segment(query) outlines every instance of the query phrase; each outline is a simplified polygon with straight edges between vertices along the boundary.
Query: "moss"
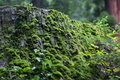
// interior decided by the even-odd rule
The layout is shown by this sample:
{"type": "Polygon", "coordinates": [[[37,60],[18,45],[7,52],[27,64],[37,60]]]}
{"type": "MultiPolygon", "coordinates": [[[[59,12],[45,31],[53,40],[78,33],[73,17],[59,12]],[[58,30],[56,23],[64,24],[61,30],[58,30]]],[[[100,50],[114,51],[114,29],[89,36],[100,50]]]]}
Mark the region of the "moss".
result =
{"type": "Polygon", "coordinates": [[[47,50],[51,51],[50,52],[50,53],[55,54],[57,54],[58,53],[55,48],[48,48],[47,50]]]}
{"type": "MultiPolygon", "coordinates": [[[[14,12],[14,14],[13,15],[7,14],[10,16],[16,17],[16,18],[10,21],[5,21],[9,23],[7,25],[3,24],[2,25],[2,31],[0,28],[0,32],[3,36],[4,33],[4,37],[0,35],[0,44],[2,45],[0,58],[2,56],[8,56],[8,60],[5,67],[8,71],[7,71],[1,75],[1,76],[7,80],[11,75],[14,76],[14,77],[10,79],[13,80],[20,78],[21,79],[33,79],[34,76],[37,75],[42,79],[45,78],[49,80],[62,79],[74,80],[75,77],[78,80],[85,80],[89,79],[86,77],[92,77],[90,76],[94,74],[91,74],[89,65],[87,64],[86,60],[82,54],[89,50],[88,47],[90,47],[96,39],[99,39],[95,37],[97,36],[95,35],[100,36],[102,35],[97,32],[98,28],[94,25],[91,25],[87,23],[82,23],[78,21],[72,20],[66,15],[58,11],[54,10],[52,10],[40,9],[29,6],[16,6],[12,7],[8,7],[12,10],[7,11],[10,13],[14,12]],[[21,71],[16,73],[15,72],[13,69],[14,65],[15,66],[21,67],[21,71]],[[31,68],[30,69],[30,70],[24,72],[24,68],[26,68],[27,67],[31,68]],[[26,74],[26,76],[22,78],[18,77],[22,74],[26,74]],[[10,75],[9,74],[8,70],[13,70],[10,75]],[[50,77],[46,75],[51,74],[50,77]],[[10,76],[5,77],[7,76],[5,75],[9,75],[10,76]],[[83,75],[86,74],[86,76],[83,75]]],[[[6,9],[7,7],[3,8],[1,9],[6,9]]],[[[101,28],[99,28],[99,31],[101,31],[101,28]]],[[[1,12],[4,16],[5,18],[5,15],[1,12]]],[[[102,31],[103,33],[104,35],[104,31],[102,31]]]]}
{"type": "Polygon", "coordinates": [[[44,46],[47,47],[51,47],[51,44],[49,43],[44,43],[44,46]]]}
{"type": "Polygon", "coordinates": [[[20,59],[14,59],[13,61],[8,64],[13,65],[21,65],[21,67],[31,66],[30,65],[32,64],[26,60],[20,59]]]}

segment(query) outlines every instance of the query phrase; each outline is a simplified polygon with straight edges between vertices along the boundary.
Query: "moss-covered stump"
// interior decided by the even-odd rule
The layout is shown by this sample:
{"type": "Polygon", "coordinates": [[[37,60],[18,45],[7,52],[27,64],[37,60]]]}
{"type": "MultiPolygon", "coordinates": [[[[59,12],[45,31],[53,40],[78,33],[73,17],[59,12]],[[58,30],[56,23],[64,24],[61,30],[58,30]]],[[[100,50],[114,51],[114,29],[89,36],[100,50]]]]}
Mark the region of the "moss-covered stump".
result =
{"type": "Polygon", "coordinates": [[[92,79],[97,80],[102,77],[99,75],[97,68],[93,67],[91,68],[87,62],[84,56],[87,54],[94,53],[91,48],[97,48],[93,43],[98,40],[99,40],[101,36],[105,38],[105,31],[101,28],[100,24],[95,25],[82,23],[80,22],[69,19],[67,15],[65,15],[62,13],[55,10],[38,9],[38,8],[27,6],[16,6],[12,7],[1,7],[0,10],[0,67],[0,80],[94,80],[92,79]]]}

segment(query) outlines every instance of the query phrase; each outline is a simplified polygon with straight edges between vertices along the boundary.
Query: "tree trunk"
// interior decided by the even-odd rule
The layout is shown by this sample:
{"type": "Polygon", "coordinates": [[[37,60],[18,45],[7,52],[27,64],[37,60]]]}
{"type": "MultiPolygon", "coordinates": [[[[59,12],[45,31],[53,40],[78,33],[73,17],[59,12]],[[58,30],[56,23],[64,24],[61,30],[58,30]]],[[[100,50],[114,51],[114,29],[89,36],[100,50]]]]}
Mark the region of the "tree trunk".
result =
{"type": "Polygon", "coordinates": [[[106,10],[107,10],[109,14],[114,15],[117,22],[118,23],[120,23],[120,0],[105,0],[106,6],[106,10]]]}

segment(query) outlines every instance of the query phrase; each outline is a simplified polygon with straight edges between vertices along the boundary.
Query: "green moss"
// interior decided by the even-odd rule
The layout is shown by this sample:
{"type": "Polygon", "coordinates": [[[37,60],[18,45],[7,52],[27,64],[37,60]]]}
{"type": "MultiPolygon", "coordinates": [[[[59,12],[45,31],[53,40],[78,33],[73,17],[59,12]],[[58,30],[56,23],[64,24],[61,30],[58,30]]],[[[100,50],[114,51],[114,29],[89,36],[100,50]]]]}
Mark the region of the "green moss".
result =
{"type": "Polygon", "coordinates": [[[21,67],[31,66],[30,65],[32,64],[26,60],[22,59],[14,59],[13,61],[8,64],[13,65],[21,65],[21,67]]]}
{"type": "Polygon", "coordinates": [[[44,43],[44,46],[47,47],[51,47],[51,44],[49,43],[44,43]]]}
{"type": "MultiPolygon", "coordinates": [[[[58,11],[54,10],[50,10],[40,9],[29,6],[17,6],[13,7],[10,7],[15,14],[18,14],[16,15],[12,15],[18,17],[15,19],[10,21],[15,23],[9,23],[6,25],[2,25],[2,29],[0,32],[2,35],[4,34],[4,38],[3,36],[0,39],[0,44],[2,44],[2,49],[0,53],[0,57],[5,56],[7,56],[8,61],[7,62],[5,68],[7,69],[6,73],[0,74],[3,78],[7,80],[8,79],[12,76],[15,76],[10,80],[15,80],[19,78],[22,79],[33,79],[33,77],[37,75],[38,76],[42,79],[45,78],[49,80],[63,79],[72,80],[76,79],[77,80],[88,80],[92,77],[93,73],[92,75],[90,71],[91,68],[87,63],[86,59],[85,59],[83,54],[90,51],[89,49],[95,40],[100,40],[101,32],[104,34],[104,30],[101,29],[103,28],[96,25],[92,25],[87,23],[82,23],[78,21],[72,20],[66,15],[58,11]],[[16,73],[13,68],[15,66],[19,66],[21,69],[16,73]],[[10,76],[9,71],[9,70],[12,70],[10,76]],[[29,67],[29,69],[27,68],[25,67],[29,67]]],[[[90,52],[93,53],[97,51],[95,50],[90,52]]]]}

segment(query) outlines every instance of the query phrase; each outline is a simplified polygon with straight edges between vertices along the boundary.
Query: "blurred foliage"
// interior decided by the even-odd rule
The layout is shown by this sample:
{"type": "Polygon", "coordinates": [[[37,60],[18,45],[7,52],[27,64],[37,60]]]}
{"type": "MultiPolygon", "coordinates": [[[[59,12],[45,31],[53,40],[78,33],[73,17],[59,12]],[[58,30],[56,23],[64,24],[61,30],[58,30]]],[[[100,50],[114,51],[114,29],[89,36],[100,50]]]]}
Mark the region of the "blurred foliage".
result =
{"type": "Polygon", "coordinates": [[[81,3],[81,7],[83,11],[82,10],[82,14],[86,19],[87,17],[88,21],[92,21],[96,19],[97,16],[98,18],[99,14],[100,16],[101,10],[102,12],[105,7],[105,5],[104,0],[83,0],[81,3]]]}
{"type": "Polygon", "coordinates": [[[49,7],[49,3],[50,5],[49,0],[31,0],[31,5],[32,3],[34,7],[35,6],[39,8],[41,8],[48,9],[49,7]]]}
{"type": "MultiPolygon", "coordinates": [[[[71,0],[67,1],[63,0],[38,0],[39,3],[40,1],[40,8],[44,8],[49,9],[47,8],[54,9],[58,10],[70,16],[71,18],[76,11],[79,6],[79,0],[71,0]]],[[[0,6],[13,5],[17,5],[26,4],[24,5],[32,3],[34,0],[17,0],[19,1],[13,0],[0,0],[0,6]]]]}
{"type": "MultiPolygon", "coordinates": [[[[84,22],[92,22],[97,19],[100,19],[106,16],[108,16],[108,21],[109,25],[112,25],[116,23],[115,18],[114,20],[114,16],[109,15],[105,10],[105,0],[38,0],[40,3],[40,7],[42,8],[51,9],[55,9],[64,13],[65,13],[65,14],[70,16],[70,18],[84,22]]],[[[21,3],[24,4],[28,4],[32,3],[33,0],[17,0],[19,1],[13,0],[0,0],[0,6],[11,5],[21,5],[21,3]]]]}
{"type": "Polygon", "coordinates": [[[23,3],[24,4],[29,4],[31,0],[16,0],[18,1],[14,0],[0,0],[0,6],[4,6],[13,5],[19,5],[23,3]]]}
{"type": "Polygon", "coordinates": [[[108,24],[111,26],[113,26],[116,22],[115,17],[113,15],[109,15],[108,12],[104,11],[102,11],[97,19],[99,20],[105,17],[105,16],[109,17],[107,19],[108,24]]]}
{"type": "Polygon", "coordinates": [[[104,7],[108,5],[105,5],[105,0],[83,0],[81,3],[81,9],[83,10],[81,14],[83,18],[79,20],[81,20],[83,22],[91,22],[98,19],[98,20],[103,18],[107,16],[109,18],[107,20],[109,25],[112,26],[116,23],[116,21],[114,17],[114,16],[108,14],[108,12],[104,9],[107,7],[104,7]]]}
{"type": "Polygon", "coordinates": [[[75,0],[68,0],[70,1],[66,0],[52,0],[51,3],[50,9],[51,8],[52,8],[60,11],[68,15],[71,15],[75,12],[79,5],[79,1],[75,0]]]}

